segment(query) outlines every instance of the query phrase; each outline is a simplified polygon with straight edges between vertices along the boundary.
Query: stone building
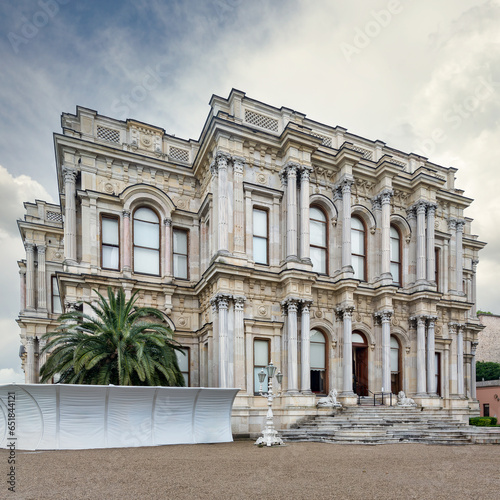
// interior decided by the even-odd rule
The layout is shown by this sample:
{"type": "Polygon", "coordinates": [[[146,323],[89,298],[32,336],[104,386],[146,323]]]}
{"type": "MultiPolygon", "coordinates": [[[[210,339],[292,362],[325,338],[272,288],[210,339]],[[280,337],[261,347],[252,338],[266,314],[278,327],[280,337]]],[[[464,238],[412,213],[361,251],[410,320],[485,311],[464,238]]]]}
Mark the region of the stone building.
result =
{"type": "Polygon", "coordinates": [[[84,300],[95,300],[95,291],[105,292],[107,285],[122,286],[128,295],[140,289],[139,304],[160,308],[188,354],[183,370],[189,386],[241,387],[233,408],[233,431],[254,434],[260,430],[266,402],[258,394],[257,373],[272,360],[283,373],[282,396],[275,400],[276,415],[283,426],[315,411],[316,397],[336,388],[343,405],[356,405],[358,396],[403,390],[420,405],[465,414],[476,409],[474,356],[480,324],[475,311],[477,255],[484,245],[471,231],[471,220],[463,215],[472,200],[455,187],[455,169],[439,166],[418,155],[403,153],[384,144],[349,133],[344,127],[321,124],[290,108],[269,106],[233,89],[228,98],[212,96],[211,108],[198,140],[183,140],[161,128],[129,119],[123,122],[82,107],[62,115],[62,132],[54,135],[60,206],[42,202],[26,203],[26,216],[19,224],[27,255],[20,263],[22,362],[27,382],[38,382],[43,333],[51,330],[60,311],[84,300]]]}
{"type": "Polygon", "coordinates": [[[478,317],[484,329],[478,334],[478,344],[476,354],[477,361],[486,362],[493,362],[500,363],[500,316],[493,314],[483,314],[479,313],[478,317]]]}

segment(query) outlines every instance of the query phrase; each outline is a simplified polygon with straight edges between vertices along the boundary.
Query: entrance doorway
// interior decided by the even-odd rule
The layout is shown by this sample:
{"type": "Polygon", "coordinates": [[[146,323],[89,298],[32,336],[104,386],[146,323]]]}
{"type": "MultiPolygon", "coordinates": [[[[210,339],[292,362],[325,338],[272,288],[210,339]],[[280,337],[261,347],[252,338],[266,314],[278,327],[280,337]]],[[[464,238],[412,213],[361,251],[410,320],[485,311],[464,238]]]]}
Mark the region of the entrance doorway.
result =
{"type": "Polygon", "coordinates": [[[352,354],[353,358],[352,362],[353,372],[353,391],[359,396],[368,396],[368,345],[365,336],[361,333],[356,331],[352,333],[352,354]]]}
{"type": "Polygon", "coordinates": [[[391,335],[390,340],[390,357],[391,379],[391,392],[396,395],[400,392],[401,388],[401,351],[399,342],[397,338],[393,335],[391,335]]]}

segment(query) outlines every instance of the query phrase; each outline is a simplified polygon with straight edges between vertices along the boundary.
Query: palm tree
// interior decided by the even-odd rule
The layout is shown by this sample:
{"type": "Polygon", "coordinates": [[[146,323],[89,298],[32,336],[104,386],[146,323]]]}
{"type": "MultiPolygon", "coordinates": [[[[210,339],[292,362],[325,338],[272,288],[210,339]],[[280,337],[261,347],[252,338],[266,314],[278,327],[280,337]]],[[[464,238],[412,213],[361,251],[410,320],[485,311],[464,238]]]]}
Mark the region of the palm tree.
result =
{"type": "Polygon", "coordinates": [[[147,307],[135,307],[137,291],[127,302],[123,288],[118,289],[115,295],[111,287],[107,287],[108,301],[96,291],[99,299],[96,305],[86,302],[95,314],[91,316],[80,311],[73,311],[62,314],[59,318],[60,323],[55,332],[49,332],[42,337],[48,341],[43,352],[50,352],[49,357],[41,369],[42,382],[50,381],[55,375],[60,374],[59,383],[89,384],[183,386],[184,379],[178,365],[176,351],[182,352],[180,346],[172,337],[172,330],[164,323],[152,322],[151,318],[163,320],[164,316],[158,309],[147,307]]]}

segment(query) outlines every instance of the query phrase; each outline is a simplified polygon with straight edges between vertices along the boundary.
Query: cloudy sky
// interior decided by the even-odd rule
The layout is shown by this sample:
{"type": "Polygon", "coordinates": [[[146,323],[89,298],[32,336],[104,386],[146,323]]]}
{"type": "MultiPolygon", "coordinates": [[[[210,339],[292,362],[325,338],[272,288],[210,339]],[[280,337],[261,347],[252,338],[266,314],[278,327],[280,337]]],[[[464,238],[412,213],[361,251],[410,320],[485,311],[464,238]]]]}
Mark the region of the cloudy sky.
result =
{"type": "Polygon", "coordinates": [[[52,133],[60,130],[60,113],[73,112],[78,104],[119,119],[133,118],[160,126],[182,138],[197,138],[209,110],[208,104],[211,94],[227,96],[233,86],[249,96],[278,107],[285,106],[307,114],[310,118],[332,125],[340,125],[361,136],[381,140],[398,149],[422,153],[438,164],[459,168],[456,185],[476,200],[466,215],[475,218],[474,232],[489,244],[481,253],[478,269],[478,308],[500,313],[500,263],[496,258],[500,249],[500,176],[496,171],[500,156],[500,0],[214,0],[136,0],[132,1],[60,0],[5,0],[0,3],[0,199],[0,283],[0,383],[22,379],[18,354],[19,279],[16,261],[24,256],[15,220],[23,215],[23,201],[57,200],[52,133]]]}

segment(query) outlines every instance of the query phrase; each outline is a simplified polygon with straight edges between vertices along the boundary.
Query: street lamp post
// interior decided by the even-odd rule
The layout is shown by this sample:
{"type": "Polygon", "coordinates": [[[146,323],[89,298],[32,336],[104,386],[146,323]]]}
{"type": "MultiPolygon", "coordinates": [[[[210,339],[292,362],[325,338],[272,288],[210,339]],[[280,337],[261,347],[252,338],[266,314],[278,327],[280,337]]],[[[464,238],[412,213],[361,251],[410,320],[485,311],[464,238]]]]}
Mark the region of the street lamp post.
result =
{"type": "MultiPolygon", "coordinates": [[[[263,446],[269,446],[282,445],[284,444],[274,427],[272,407],[273,399],[281,394],[281,392],[274,393],[273,390],[272,380],[276,372],[276,368],[271,361],[266,368],[268,380],[268,389],[267,393],[262,391],[262,385],[264,382],[266,377],[266,373],[263,368],[258,374],[260,386],[259,394],[264,397],[267,397],[268,408],[266,418],[266,423],[261,437],[259,437],[255,444],[263,446]]],[[[281,385],[283,375],[278,371],[276,378],[279,385],[281,385]]]]}

